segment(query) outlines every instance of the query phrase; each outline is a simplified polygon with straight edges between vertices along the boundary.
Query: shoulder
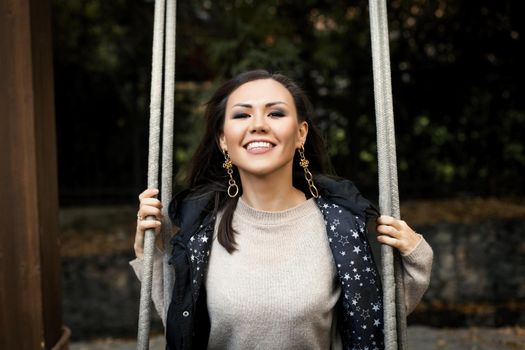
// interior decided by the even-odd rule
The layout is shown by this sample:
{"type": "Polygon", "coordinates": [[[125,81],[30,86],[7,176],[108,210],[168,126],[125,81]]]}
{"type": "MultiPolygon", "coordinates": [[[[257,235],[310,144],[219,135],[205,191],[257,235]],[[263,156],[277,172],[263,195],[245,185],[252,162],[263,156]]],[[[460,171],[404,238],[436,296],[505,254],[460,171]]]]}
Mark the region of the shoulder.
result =
{"type": "Polygon", "coordinates": [[[379,212],[374,204],[363,196],[353,182],[347,179],[323,175],[314,175],[314,181],[319,190],[321,196],[327,201],[341,206],[355,214],[366,218],[380,215],[379,212]]]}
{"type": "Polygon", "coordinates": [[[213,212],[213,204],[214,192],[197,192],[188,190],[184,190],[177,193],[170,202],[168,209],[169,217],[173,224],[181,229],[181,231],[191,231],[194,226],[202,224],[200,223],[213,212]]]}

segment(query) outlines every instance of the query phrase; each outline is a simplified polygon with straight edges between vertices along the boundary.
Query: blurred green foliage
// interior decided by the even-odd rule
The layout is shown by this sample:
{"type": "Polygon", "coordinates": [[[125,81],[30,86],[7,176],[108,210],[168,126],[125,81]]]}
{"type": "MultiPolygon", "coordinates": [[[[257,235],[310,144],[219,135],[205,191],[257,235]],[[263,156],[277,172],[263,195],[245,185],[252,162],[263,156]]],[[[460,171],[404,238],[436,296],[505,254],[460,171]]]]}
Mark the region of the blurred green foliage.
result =
{"type": "MultiPolygon", "coordinates": [[[[525,9],[525,3],[518,0],[487,1],[415,0],[391,0],[389,4],[392,80],[393,85],[401,198],[467,195],[523,195],[525,167],[524,132],[525,111],[524,100],[524,23],[520,17],[525,9]]],[[[177,35],[176,138],[174,152],[178,170],[177,185],[181,185],[187,163],[202,131],[203,104],[220,82],[242,71],[259,67],[281,72],[294,78],[305,88],[315,107],[315,122],[325,135],[329,152],[338,174],[351,179],[367,194],[375,194],[377,185],[374,106],[367,1],[262,0],[226,1],[179,1],[177,35]]],[[[62,203],[126,201],[145,187],[153,2],[141,0],[53,0],[55,74],[60,186],[62,203]]]]}

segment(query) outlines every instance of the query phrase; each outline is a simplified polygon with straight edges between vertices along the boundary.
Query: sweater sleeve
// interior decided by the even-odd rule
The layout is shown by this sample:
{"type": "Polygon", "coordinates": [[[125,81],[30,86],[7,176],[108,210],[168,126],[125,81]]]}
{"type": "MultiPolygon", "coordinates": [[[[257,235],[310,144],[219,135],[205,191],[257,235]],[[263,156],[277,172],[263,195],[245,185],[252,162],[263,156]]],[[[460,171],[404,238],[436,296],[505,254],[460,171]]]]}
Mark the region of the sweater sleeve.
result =
{"type": "MultiPolygon", "coordinates": [[[[164,288],[164,275],[163,277],[164,261],[163,263],[164,252],[156,247],[154,251],[153,260],[152,290],[151,297],[156,310],[161,319],[165,324],[165,313],[164,288]]],[[[142,281],[143,261],[143,257],[137,258],[129,262],[135,273],[140,282],[142,281]]]]}
{"type": "Polygon", "coordinates": [[[433,259],[433,250],[421,234],[417,234],[421,237],[415,248],[410,252],[404,255],[402,253],[403,273],[403,280],[405,292],[405,303],[407,311],[407,315],[413,311],[422,298],[429,286],[433,259]]]}

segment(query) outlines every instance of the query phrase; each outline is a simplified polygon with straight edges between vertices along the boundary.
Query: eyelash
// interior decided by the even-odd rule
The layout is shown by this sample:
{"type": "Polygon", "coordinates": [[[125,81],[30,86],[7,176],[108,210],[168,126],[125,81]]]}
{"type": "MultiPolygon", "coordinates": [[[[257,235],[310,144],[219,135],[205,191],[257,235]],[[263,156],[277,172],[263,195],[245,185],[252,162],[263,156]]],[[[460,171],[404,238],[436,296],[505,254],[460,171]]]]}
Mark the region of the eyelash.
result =
{"type": "MultiPolygon", "coordinates": [[[[245,113],[237,113],[233,115],[233,119],[240,119],[249,117],[252,115],[245,113]]],[[[269,113],[269,116],[276,117],[284,117],[285,115],[285,113],[281,111],[274,111],[269,113]]]]}

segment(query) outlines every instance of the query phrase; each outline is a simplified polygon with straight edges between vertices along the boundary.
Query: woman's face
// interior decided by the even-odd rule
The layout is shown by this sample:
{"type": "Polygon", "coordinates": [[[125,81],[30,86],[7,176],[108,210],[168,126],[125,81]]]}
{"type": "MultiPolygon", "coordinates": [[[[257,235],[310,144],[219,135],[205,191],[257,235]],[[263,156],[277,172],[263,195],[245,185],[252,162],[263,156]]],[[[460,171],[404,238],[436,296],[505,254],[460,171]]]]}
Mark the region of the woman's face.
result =
{"type": "Polygon", "coordinates": [[[223,150],[227,150],[233,163],[239,170],[241,176],[246,175],[266,176],[279,171],[289,171],[291,176],[295,151],[304,143],[308,130],[308,125],[305,121],[299,122],[295,105],[292,95],[283,85],[272,79],[262,79],[245,83],[232,92],[227,100],[223,132],[220,136],[220,145],[223,150]]]}

